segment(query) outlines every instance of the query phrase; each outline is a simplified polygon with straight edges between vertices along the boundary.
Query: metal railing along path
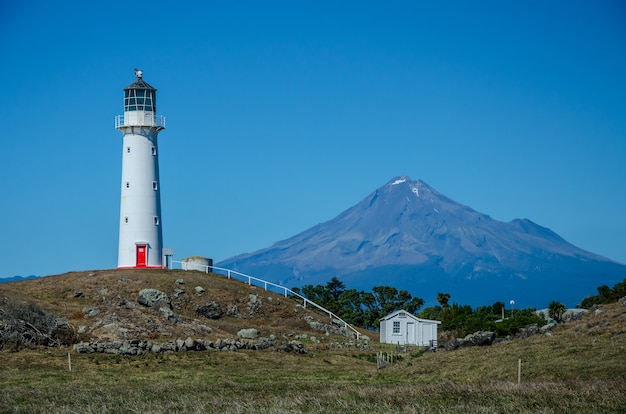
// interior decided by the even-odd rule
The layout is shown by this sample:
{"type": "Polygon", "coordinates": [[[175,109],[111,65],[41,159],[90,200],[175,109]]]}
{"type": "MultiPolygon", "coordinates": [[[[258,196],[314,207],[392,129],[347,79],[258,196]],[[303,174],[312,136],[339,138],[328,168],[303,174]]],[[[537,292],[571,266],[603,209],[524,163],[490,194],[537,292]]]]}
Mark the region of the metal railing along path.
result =
{"type": "Polygon", "coordinates": [[[351,330],[356,334],[358,340],[361,335],[356,329],[335,314],[331,311],[313,302],[302,295],[286,287],[258,278],[239,272],[229,269],[208,265],[201,265],[197,263],[190,264],[186,262],[178,261],[172,261],[172,265],[176,263],[180,263],[182,271],[193,270],[202,271],[201,268],[204,268],[205,273],[223,274],[217,272],[223,272],[228,279],[241,279],[246,282],[251,286],[263,287],[265,291],[273,291],[281,294],[285,297],[292,296],[296,297],[302,300],[305,308],[309,305],[327,314],[331,320],[335,319],[351,330]]]}

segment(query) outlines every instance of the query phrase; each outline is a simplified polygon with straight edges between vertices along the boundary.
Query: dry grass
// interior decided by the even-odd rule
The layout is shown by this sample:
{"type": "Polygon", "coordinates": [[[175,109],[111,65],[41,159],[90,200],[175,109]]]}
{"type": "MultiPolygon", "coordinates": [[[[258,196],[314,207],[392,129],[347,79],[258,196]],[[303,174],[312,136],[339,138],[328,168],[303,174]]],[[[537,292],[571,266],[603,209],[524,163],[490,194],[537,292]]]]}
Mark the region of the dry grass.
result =
{"type": "MultiPolygon", "coordinates": [[[[394,413],[505,413],[623,412],[626,407],[626,393],[623,382],[607,380],[525,381],[519,386],[513,381],[442,381],[424,376],[416,376],[407,362],[432,364],[436,354],[427,354],[411,362],[409,357],[387,370],[377,370],[374,364],[361,362],[349,354],[329,353],[303,356],[266,352],[217,352],[178,354],[161,356],[121,357],[106,355],[72,355],[73,372],[68,372],[66,353],[59,351],[48,353],[3,353],[0,384],[0,412],[67,413],[139,412],[164,413],[168,412],[279,413],[377,412],[394,413]]],[[[457,372],[465,369],[459,365],[457,372]]]]}
{"type": "Polygon", "coordinates": [[[115,315],[113,322],[128,329],[130,339],[156,339],[155,334],[165,340],[190,336],[197,338],[214,339],[232,337],[242,328],[254,327],[260,330],[263,336],[291,334],[295,332],[320,334],[310,330],[303,317],[310,314],[321,321],[328,322],[328,316],[296,307],[295,300],[219,275],[193,272],[158,270],[116,269],[112,270],[77,272],[18,282],[0,284],[0,295],[36,303],[44,309],[66,318],[76,327],[82,325],[87,327],[88,336],[83,335],[82,340],[97,339],[110,340],[115,339],[113,334],[102,327],[112,320],[103,321],[104,314],[115,315]],[[157,310],[128,306],[136,304],[138,293],[145,288],[153,288],[163,291],[171,297],[176,289],[184,289],[185,293],[172,300],[174,312],[188,322],[195,320],[211,328],[212,333],[208,334],[189,325],[164,321],[157,310]],[[209,320],[195,313],[195,307],[210,301],[218,302],[224,311],[233,306],[237,306],[241,313],[241,318],[223,318],[215,321],[209,320]],[[260,312],[252,317],[247,308],[249,294],[258,295],[263,304],[260,312]],[[86,306],[101,309],[100,314],[94,317],[86,317],[82,311],[86,306]],[[205,293],[195,294],[195,286],[204,287],[205,293]],[[175,283],[177,279],[184,279],[185,285],[179,285],[175,283]]]}
{"type": "MultiPolygon", "coordinates": [[[[452,352],[421,353],[414,350],[399,354],[401,360],[379,371],[372,359],[375,350],[393,351],[392,347],[375,344],[373,350],[364,353],[353,349],[328,349],[308,343],[309,355],[297,355],[273,352],[197,352],[126,357],[102,354],[72,354],[72,372],[68,371],[67,350],[29,351],[16,353],[0,352],[0,412],[33,413],[183,412],[188,413],[322,413],[335,412],[372,413],[626,413],[626,308],[616,304],[605,307],[605,313],[589,316],[558,328],[550,337],[539,336],[497,344],[491,347],[462,349],[452,352]],[[522,361],[521,384],[517,384],[518,359],[522,361]]],[[[199,273],[169,274],[107,271],[94,276],[85,273],[56,276],[51,284],[44,279],[0,285],[0,296],[33,298],[45,309],[72,316],[86,304],[115,302],[116,296],[131,297],[144,287],[153,287],[170,293],[176,279],[185,278],[187,291],[199,284],[207,289],[206,297],[191,296],[188,307],[179,312],[186,315],[197,300],[236,301],[252,292],[266,297],[269,293],[218,277],[207,284],[207,276],[199,273]],[[83,298],[74,298],[76,289],[84,292],[83,298]]],[[[262,325],[261,329],[290,332],[303,329],[293,301],[275,296],[282,303],[255,319],[218,321],[220,334],[231,332],[251,322],[262,325]]],[[[76,323],[87,323],[79,318],[76,323]]]]}

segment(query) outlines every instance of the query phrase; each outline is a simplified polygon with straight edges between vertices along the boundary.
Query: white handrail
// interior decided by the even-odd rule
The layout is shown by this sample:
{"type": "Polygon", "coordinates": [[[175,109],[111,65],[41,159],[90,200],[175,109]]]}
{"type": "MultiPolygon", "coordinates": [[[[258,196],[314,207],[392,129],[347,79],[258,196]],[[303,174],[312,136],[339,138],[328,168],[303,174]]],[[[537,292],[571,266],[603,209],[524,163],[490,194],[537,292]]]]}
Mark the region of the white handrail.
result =
{"type": "Polygon", "coordinates": [[[177,261],[172,260],[172,265],[175,263],[180,263],[183,270],[196,270],[203,267],[205,268],[205,273],[211,273],[220,274],[213,271],[216,270],[226,272],[226,276],[229,280],[235,275],[247,278],[248,285],[252,285],[252,281],[262,283],[265,291],[268,291],[268,285],[282,291],[285,297],[289,295],[295,296],[303,300],[304,308],[309,304],[322,311],[328,314],[331,319],[335,319],[343,323],[345,328],[351,329],[359,339],[361,334],[353,327],[331,311],[313,302],[302,295],[286,287],[258,278],[239,272],[229,269],[208,265],[202,265],[197,263],[193,263],[193,268],[187,268],[189,267],[187,262],[177,261]]]}

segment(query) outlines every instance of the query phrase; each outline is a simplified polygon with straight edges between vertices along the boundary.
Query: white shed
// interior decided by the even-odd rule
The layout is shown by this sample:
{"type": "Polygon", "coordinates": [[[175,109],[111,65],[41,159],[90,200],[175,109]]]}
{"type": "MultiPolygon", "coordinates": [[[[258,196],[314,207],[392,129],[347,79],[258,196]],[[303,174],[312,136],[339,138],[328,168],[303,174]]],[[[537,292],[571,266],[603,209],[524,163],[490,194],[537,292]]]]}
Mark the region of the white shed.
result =
{"type": "Polygon", "coordinates": [[[421,319],[403,310],[398,310],[380,319],[380,342],[384,343],[406,345],[412,345],[432,347],[437,347],[437,326],[442,322],[433,320],[421,319]]]}

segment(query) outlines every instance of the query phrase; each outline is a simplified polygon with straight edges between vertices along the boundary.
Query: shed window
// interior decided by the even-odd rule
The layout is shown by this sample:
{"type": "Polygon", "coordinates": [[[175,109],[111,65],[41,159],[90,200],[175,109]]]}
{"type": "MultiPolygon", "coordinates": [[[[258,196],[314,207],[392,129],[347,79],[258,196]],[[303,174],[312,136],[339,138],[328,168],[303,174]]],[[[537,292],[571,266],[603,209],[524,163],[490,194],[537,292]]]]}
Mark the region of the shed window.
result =
{"type": "Polygon", "coordinates": [[[393,334],[400,334],[400,322],[398,321],[394,321],[393,324],[393,334]]]}
{"type": "Polygon", "coordinates": [[[402,312],[400,312],[399,315],[400,318],[406,318],[406,313],[402,312]]]}

